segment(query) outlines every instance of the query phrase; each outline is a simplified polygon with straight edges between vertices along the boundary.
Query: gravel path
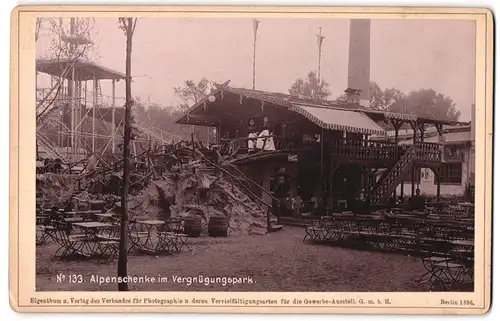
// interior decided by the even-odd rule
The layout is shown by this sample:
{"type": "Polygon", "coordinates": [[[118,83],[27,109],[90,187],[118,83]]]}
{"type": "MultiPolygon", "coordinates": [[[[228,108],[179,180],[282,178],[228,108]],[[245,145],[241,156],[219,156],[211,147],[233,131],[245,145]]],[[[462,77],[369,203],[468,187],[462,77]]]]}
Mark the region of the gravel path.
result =
{"type": "MultiPolygon", "coordinates": [[[[304,229],[286,226],[282,231],[263,236],[228,237],[224,239],[202,238],[190,240],[192,251],[187,251],[169,256],[161,256],[129,255],[128,271],[130,276],[163,278],[163,282],[129,284],[130,290],[159,291],[305,291],[332,292],[351,291],[355,292],[378,291],[420,291],[425,290],[417,284],[417,280],[425,271],[420,259],[402,255],[363,251],[303,243],[304,229]],[[195,282],[188,285],[188,278],[184,279],[182,283],[178,283],[179,277],[199,277],[197,276],[212,277],[208,285],[195,282]],[[222,285],[223,279],[213,279],[215,277],[251,278],[252,282],[222,285]]],[[[97,274],[102,277],[115,277],[117,269],[116,262],[108,264],[100,264],[90,261],[52,261],[51,258],[57,247],[53,244],[37,247],[37,291],[117,291],[117,283],[100,284],[92,282],[92,276],[97,274]],[[68,283],[69,275],[81,275],[84,283],[68,283]],[[64,282],[57,282],[56,276],[59,272],[67,277],[64,282]]]]}

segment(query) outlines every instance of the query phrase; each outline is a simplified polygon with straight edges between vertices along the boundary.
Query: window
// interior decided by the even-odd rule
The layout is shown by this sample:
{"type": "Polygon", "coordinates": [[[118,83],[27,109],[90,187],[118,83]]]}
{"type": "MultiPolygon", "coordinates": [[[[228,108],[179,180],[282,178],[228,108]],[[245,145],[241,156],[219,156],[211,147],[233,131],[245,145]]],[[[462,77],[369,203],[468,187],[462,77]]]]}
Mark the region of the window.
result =
{"type": "MultiPolygon", "coordinates": [[[[419,168],[415,170],[415,184],[420,184],[421,182],[421,169],[419,168]]],[[[408,174],[405,177],[403,181],[406,183],[411,183],[412,181],[412,170],[410,170],[408,174]]]]}
{"type": "MultiPolygon", "coordinates": [[[[440,169],[439,170],[440,178],[440,182],[442,183],[453,184],[461,184],[462,182],[462,163],[446,163],[442,164],[440,169]]],[[[435,184],[437,184],[437,179],[435,176],[435,184]]]]}
{"type": "Polygon", "coordinates": [[[455,161],[462,161],[463,157],[463,153],[462,149],[458,146],[446,146],[444,152],[444,156],[446,162],[446,160],[455,161]]]}

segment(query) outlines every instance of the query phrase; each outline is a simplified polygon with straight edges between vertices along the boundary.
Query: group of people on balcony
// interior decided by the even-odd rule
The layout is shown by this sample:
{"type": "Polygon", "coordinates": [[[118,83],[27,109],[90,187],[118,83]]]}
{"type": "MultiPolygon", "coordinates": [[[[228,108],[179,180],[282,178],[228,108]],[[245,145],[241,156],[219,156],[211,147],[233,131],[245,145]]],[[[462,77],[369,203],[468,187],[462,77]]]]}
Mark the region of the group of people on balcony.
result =
{"type": "Polygon", "coordinates": [[[273,137],[272,138],[271,128],[268,120],[265,116],[263,120],[263,124],[261,127],[256,125],[255,119],[250,119],[248,123],[248,152],[254,152],[257,150],[265,150],[272,151],[276,150],[273,137]]]}

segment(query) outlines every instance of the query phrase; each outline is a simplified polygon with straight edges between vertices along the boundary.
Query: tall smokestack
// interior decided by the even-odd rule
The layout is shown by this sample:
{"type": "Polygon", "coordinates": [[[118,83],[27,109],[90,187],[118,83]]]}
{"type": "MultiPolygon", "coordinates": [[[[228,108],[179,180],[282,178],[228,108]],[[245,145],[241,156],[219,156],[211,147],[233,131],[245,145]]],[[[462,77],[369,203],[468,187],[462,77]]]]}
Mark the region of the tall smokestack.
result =
{"type": "Polygon", "coordinates": [[[370,96],[370,19],[351,19],[350,24],[349,51],[348,74],[348,89],[359,91],[359,101],[360,105],[367,107],[369,106],[370,96]]]}

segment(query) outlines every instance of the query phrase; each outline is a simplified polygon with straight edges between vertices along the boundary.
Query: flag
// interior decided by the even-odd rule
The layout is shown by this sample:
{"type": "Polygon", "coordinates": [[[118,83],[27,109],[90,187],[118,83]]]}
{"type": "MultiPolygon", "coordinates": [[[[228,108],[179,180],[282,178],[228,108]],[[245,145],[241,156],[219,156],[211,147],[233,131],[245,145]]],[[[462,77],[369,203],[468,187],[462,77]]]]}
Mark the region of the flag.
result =
{"type": "Polygon", "coordinates": [[[258,27],[260,23],[261,22],[255,19],[253,19],[253,23],[254,37],[255,38],[257,34],[258,27]]]}

